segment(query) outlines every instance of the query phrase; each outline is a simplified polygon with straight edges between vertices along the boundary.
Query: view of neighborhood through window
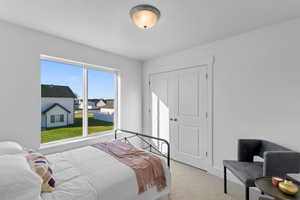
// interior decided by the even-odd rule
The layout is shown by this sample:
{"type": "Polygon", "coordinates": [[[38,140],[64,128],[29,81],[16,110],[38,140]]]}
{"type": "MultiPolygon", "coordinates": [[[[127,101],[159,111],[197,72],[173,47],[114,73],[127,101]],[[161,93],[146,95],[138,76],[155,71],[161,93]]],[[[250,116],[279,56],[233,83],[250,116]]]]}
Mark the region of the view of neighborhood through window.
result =
{"type": "Polygon", "coordinates": [[[89,112],[88,119],[88,134],[92,134],[100,132],[104,130],[109,130],[113,129],[112,124],[114,121],[114,108],[115,86],[115,74],[110,72],[100,71],[92,69],[88,69],[88,114],[89,112]],[[100,120],[103,126],[104,127],[100,129],[98,126],[100,120]]]}
{"type": "Polygon", "coordinates": [[[115,73],[91,69],[87,69],[87,91],[85,95],[87,95],[87,117],[83,116],[84,105],[84,93],[85,83],[83,75],[85,70],[83,66],[79,66],[75,65],[41,59],[40,63],[41,67],[41,143],[46,143],[59,140],[83,136],[85,128],[83,124],[85,124],[83,120],[88,120],[88,134],[94,134],[113,129],[114,115],[115,81],[115,73]]]}

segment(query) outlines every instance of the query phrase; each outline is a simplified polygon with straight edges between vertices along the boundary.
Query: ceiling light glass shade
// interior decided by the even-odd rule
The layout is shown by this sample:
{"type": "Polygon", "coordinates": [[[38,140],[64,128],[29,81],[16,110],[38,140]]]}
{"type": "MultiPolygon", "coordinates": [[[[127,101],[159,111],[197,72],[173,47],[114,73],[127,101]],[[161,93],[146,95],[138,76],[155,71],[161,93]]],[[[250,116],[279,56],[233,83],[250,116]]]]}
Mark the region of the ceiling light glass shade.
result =
{"type": "Polygon", "coordinates": [[[133,21],[139,28],[145,29],[149,29],[151,28],[156,24],[160,17],[160,11],[156,8],[150,5],[138,5],[131,9],[130,14],[133,21]]]}

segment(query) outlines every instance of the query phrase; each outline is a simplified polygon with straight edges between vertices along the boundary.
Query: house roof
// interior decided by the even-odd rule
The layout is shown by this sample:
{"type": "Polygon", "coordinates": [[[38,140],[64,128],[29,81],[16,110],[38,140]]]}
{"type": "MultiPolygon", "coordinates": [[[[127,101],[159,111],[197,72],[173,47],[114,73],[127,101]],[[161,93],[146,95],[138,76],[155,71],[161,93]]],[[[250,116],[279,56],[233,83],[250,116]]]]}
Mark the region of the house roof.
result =
{"type": "Polygon", "coordinates": [[[97,103],[102,99],[88,99],[89,102],[92,102],[97,103]]]}
{"type": "Polygon", "coordinates": [[[70,111],[63,106],[57,103],[55,103],[49,107],[43,111],[42,110],[42,114],[45,114],[52,109],[57,106],[61,108],[67,112],[70,113],[70,111]]]}
{"type": "Polygon", "coordinates": [[[106,108],[113,109],[114,107],[114,99],[106,99],[104,100],[105,104],[105,105],[100,108],[106,108]]]}
{"type": "Polygon", "coordinates": [[[55,97],[72,98],[76,98],[76,96],[70,88],[71,87],[66,86],[52,85],[48,85],[42,84],[41,87],[41,96],[44,97],[55,97]]]}

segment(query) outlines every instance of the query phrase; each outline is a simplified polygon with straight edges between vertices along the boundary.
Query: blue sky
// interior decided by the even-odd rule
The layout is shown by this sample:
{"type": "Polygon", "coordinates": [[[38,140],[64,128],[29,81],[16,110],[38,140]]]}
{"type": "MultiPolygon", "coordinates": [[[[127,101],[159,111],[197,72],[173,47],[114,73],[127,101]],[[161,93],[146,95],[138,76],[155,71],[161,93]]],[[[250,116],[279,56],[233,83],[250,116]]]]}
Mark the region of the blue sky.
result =
{"type": "MultiPolygon", "coordinates": [[[[76,94],[82,99],[83,83],[83,71],[82,67],[73,65],[55,62],[44,60],[40,60],[41,70],[41,84],[48,84],[69,86],[73,91],[76,94]]],[[[115,94],[115,84],[114,73],[100,71],[88,69],[88,79],[89,85],[88,92],[88,99],[97,98],[114,98],[115,94]]]]}

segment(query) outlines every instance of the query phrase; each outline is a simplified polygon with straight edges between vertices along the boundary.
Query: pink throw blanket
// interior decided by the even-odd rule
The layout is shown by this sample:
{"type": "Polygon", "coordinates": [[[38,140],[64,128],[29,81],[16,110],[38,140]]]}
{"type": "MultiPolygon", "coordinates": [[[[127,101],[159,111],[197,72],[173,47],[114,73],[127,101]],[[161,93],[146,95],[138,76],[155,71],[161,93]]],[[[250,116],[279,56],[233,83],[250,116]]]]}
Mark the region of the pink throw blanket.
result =
{"type": "Polygon", "coordinates": [[[138,194],[145,192],[149,187],[156,186],[158,191],[163,190],[166,186],[166,180],[164,171],[162,163],[160,158],[144,151],[140,150],[136,148],[132,145],[124,142],[119,141],[115,141],[110,143],[99,143],[91,146],[98,148],[103,151],[108,153],[121,162],[126,165],[132,168],[135,172],[138,186],[138,194]]]}

